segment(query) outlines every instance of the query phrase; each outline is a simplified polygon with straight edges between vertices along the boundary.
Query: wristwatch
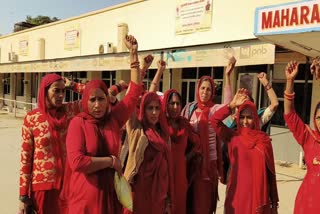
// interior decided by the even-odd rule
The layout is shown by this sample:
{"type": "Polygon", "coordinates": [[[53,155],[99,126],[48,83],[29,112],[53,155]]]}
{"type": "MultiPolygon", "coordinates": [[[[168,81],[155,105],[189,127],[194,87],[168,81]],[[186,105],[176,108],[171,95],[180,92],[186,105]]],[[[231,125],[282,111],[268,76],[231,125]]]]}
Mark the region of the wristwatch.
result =
{"type": "Polygon", "coordinates": [[[19,196],[19,200],[24,203],[25,203],[30,200],[29,196],[27,195],[21,195],[23,196],[19,196]]]}

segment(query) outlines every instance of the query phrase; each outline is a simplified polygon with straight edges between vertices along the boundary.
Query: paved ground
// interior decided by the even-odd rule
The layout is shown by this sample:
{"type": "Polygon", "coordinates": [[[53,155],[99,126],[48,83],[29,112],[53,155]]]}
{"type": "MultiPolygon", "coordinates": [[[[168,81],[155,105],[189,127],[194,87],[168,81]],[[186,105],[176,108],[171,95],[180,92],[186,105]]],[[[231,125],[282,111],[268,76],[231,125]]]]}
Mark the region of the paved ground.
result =
{"type": "MultiPolygon", "coordinates": [[[[22,118],[15,118],[0,111],[0,169],[2,169],[0,187],[1,192],[0,197],[1,204],[0,209],[0,214],[13,214],[17,213],[18,207],[18,186],[20,151],[20,145],[22,118]]],[[[279,214],[292,214],[293,212],[294,199],[306,171],[301,169],[296,164],[289,164],[277,161],[276,167],[278,187],[280,202],[279,214]]],[[[218,204],[217,214],[223,214],[223,202],[225,195],[225,185],[219,185],[219,192],[221,200],[218,204]]]]}

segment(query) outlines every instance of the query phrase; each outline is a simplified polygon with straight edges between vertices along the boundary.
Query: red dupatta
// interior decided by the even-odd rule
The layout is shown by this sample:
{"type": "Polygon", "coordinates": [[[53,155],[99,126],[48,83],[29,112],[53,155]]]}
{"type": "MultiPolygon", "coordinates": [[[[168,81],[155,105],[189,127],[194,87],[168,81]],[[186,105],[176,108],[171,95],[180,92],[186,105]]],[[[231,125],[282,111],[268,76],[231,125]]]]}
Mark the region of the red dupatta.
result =
{"type": "Polygon", "coordinates": [[[215,87],[214,80],[209,76],[202,76],[198,81],[196,97],[197,99],[198,107],[202,110],[198,128],[200,137],[200,143],[202,150],[203,157],[202,162],[201,172],[203,177],[207,177],[210,173],[208,172],[209,168],[209,163],[208,165],[209,157],[209,128],[208,126],[210,109],[214,104],[213,100],[215,93],[215,87]],[[211,85],[212,92],[210,97],[208,101],[206,102],[202,102],[200,98],[200,87],[203,81],[209,81],[211,85]]]}
{"type": "Polygon", "coordinates": [[[47,105],[48,99],[47,101],[48,90],[51,85],[52,84],[57,81],[63,80],[61,76],[56,74],[47,74],[42,78],[38,94],[38,108],[41,113],[45,116],[49,124],[49,130],[52,135],[53,139],[55,139],[54,141],[58,140],[58,135],[59,131],[65,129],[67,126],[67,118],[65,109],[63,106],[58,108],[56,107],[48,109],[48,103],[47,105]]]}
{"type": "Polygon", "coordinates": [[[264,132],[260,130],[259,119],[256,108],[255,104],[250,101],[245,101],[239,108],[237,114],[237,131],[240,137],[242,144],[249,149],[256,149],[263,154],[264,160],[259,156],[254,156],[253,165],[252,173],[254,197],[253,202],[254,206],[257,210],[262,207],[270,203],[268,192],[269,187],[276,192],[271,193],[270,197],[274,197],[272,202],[277,202],[278,198],[276,186],[275,173],[275,168],[271,138],[264,132]],[[245,109],[250,109],[253,115],[254,123],[254,128],[252,129],[245,127],[241,127],[240,122],[240,113],[245,109]],[[272,178],[273,180],[268,183],[268,177],[267,172],[267,168],[273,174],[272,178]],[[262,166],[268,166],[264,168],[262,166]]]}
{"type": "MultiPolygon", "coordinates": [[[[138,120],[141,122],[142,126],[150,144],[157,150],[164,153],[166,160],[168,164],[169,184],[169,194],[172,201],[173,198],[173,184],[172,163],[170,149],[170,145],[168,144],[169,140],[168,129],[166,121],[163,112],[161,108],[161,101],[159,96],[154,92],[148,92],[143,95],[141,102],[139,111],[138,120]],[[158,101],[160,105],[160,110],[159,121],[156,127],[150,125],[147,120],[144,114],[145,109],[148,104],[153,101],[158,101]]],[[[151,194],[153,195],[157,195],[157,191],[151,194]]]]}
{"type": "Polygon", "coordinates": [[[171,123],[170,124],[170,119],[174,119],[173,118],[169,118],[168,110],[167,106],[169,101],[172,96],[172,94],[178,94],[179,97],[181,97],[179,93],[175,89],[171,89],[169,90],[168,90],[164,93],[162,103],[162,109],[167,119],[167,123],[169,135],[173,143],[180,143],[185,136],[186,134],[186,128],[184,125],[183,120],[181,120],[181,117],[183,116],[180,116],[175,119],[178,124],[178,129],[174,129],[171,123]]]}
{"type": "Polygon", "coordinates": [[[307,125],[305,125],[307,129],[310,133],[312,137],[313,137],[316,142],[320,143],[320,132],[318,128],[317,127],[316,120],[315,122],[316,113],[319,109],[320,111],[320,102],[318,102],[318,104],[316,106],[313,118],[314,129],[316,130],[312,130],[309,125],[305,124],[307,125]]]}

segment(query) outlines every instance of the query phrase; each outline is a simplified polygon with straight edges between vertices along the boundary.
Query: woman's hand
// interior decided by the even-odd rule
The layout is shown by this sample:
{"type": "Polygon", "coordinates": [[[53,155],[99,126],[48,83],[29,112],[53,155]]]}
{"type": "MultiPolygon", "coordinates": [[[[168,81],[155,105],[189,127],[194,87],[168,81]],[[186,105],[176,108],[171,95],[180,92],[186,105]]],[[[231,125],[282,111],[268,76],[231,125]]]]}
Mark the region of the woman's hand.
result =
{"type": "Polygon", "coordinates": [[[317,58],[313,59],[312,64],[310,66],[310,70],[312,75],[315,75],[316,80],[320,79],[320,57],[315,57],[317,58]]]}
{"type": "Polygon", "coordinates": [[[130,35],[126,35],[125,39],[125,43],[126,47],[130,50],[128,51],[135,53],[133,52],[137,52],[138,48],[138,43],[134,36],[130,35]]]}
{"type": "Polygon", "coordinates": [[[229,107],[229,108],[233,110],[235,108],[241,105],[247,100],[248,100],[248,90],[244,88],[239,88],[232,101],[230,102],[229,107]]]}
{"type": "Polygon", "coordinates": [[[122,167],[120,159],[116,158],[118,157],[112,156],[114,162],[113,166],[113,170],[114,169],[118,172],[119,176],[122,176],[123,172],[122,171],[122,167]]]}
{"type": "Polygon", "coordinates": [[[262,72],[257,75],[257,76],[260,82],[263,86],[266,86],[268,83],[267,74],[264,72],[262,72]]]}
{"type": "Polygon", "coordinates": [[[24,202],[20,201],[19,204],[19,212],[17,213],[22,214],[27,214],[27,211],[29,204],[28,202],[24,202]]]}
{"type": "Polygon", "coordinates": [[[158,70],[162,72],[165,70],[166,66],[166,62],[162,60],[159,60],[157,63],[158,70]]]}
{"type": "Polygon", "coordinates": [[[285,71],[287,81],[288,80],[294,81],[298,73],[298,69],[299,65],[296,61],[290,61],[287,65],[285,71]]]}
{"type": "Polygon", "coordinates": [[[236,60],[234,56],[232,56],[229,60],[228,64],[225,71],[226,75],[227,75],[229,76],[232,72],[234,69],[236,62],[236,60]]]}

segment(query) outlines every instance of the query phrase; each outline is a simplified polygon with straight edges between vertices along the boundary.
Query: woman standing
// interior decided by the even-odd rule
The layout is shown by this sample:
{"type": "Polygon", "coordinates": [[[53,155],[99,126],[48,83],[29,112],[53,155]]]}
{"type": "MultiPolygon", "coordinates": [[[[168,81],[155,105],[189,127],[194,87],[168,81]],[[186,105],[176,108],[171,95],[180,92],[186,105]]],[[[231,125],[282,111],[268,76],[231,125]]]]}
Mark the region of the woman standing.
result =
{"type": "Polygon", "coordinates": [[[108,89],[102,80],[92,80],[87,84],[83,94],[82,102],[83,112],[75,117],[70,124],[67,137],[67,151],[68,165],[65,174],[69,176],[69,185],[65,185],[63,193],[67,199],[69,208],[69,213],[74,213],[78,214],[85,213],[99,214],[110,213],[116,214],[121,213],[122,208],[118,201],[114,188],[114,174],[115,170],[122,176],[121,164],[118,158],[120,144],[119,133],[121,128],[134,110],[139,96],[141,92],[140,81],[138,70],[139,66],[137,50],[138,46],[136,40],[133,36],[126,36],[126,45],[130,51],[131,71],[131,80],[129,92],[124,99],[111,108],[109,102],[108,89]]]}
{"type": "MultiPolygon", "coordinates": [[[[211,124],[211,118],[216,110],[222,107],[222,105],[216,104],[213,101],[215,93],[215,87],[214,80],[208,76],[202,76],[198,82],[196,94],[197,101],[193,103],[186,105],[182,112],[183,116],[188,119],[194,131],[200,135],[200,140],[202,160],[197,172],[192,172],[194,177],[191,183],[188,194],[188,201],[189,205],[188,212],[196,214],[210,214],[216,211],[218,196],[218,178],[223,176],[222,163],[221,142],[216,138],[216,133],[211,124]]],[[[224,103],[229,103],[232,99],[232,95],[230,81],[230,76],[235,64],[235,59],[230,61],[225,71],[226,83],[224,91],[224,103]]]]}
{"type": "MultiPolygon", "coordinates": [[[[309,213],[312,214],[318,213],[320,209],[320,204],[317,199],[320,197],[320,102],[316,105],[313,118],[314,130],[312,130],[308,125],[304,123],[295,111],[294,104],[294,98],[295,94],[293,89],[294,87],[294,80],[298,73],[298,64],[296,61],[292,61],[287,64],[285,73],[287,81],[286,88],[284,94],[284,118],[288,127],[297,141],[301,146],[305,155],[305,162],[307,166],[307,173],[300,187],[296,197],[294,211],[295,214],[309,213]]],[[[317,68],[319,71],[320,63],[315,61],[311,66],[311,70],[317,68]]]]}
{"type": "Polygon", "coordinates": [[[230,176],[227,185],[227,190],[225,202],[225,214],[232,214],[241,213],[252,214],[264,214],[277,213],[278,201],[278,195],[277,191],[275,169],[272,146],[270,137],[264,132],[260,130],[259,120],[256,107],[251,101],[245,101],[247,97],[245,89],[239,89],[233,100],[229,105],[222,108],[215,113],[212,119],[212,124],[218,135],[228,146],[228,153],[230,160],[230,176]],[[231,114],[236,107],[238,107],[237,117],[237,131],[227,128],[222,121],[231,114]]]}
{"type": "MultiPolygon", "coordinates": [[[[170,155],[169,138],[164,116],[161,109],[161,104],[159,96],[154,92],[147,92],[142,98],[138,118],[133,114],[125,126],[128,134],[129,151],[127,163],[124,175],[132,187],[133,195],[133,213],[146,214],[158,214],[171,213],[172,209],[172,199],[173,193],[172,184],[171,153],[170,155]]],[[[131,212],[125,211],[126,214],[131,212]]]]}
{"type": "MultiPolygon", "coordinates": [[[[65,212],[65,205],[59,198],[59,194],[63,183],[63,179],[65,162],[65,141],[69,122],[73,116],[79,112],[79,102],[63,104],[65,93],[65,89],[67,84],[71,85],[68,79],[65,85],[64,78],[56,74],[48,74],[42,78],[39,90],[38,99],[38,108],[31,111],[25,116],[22,128],[21,168],[20,171],[20,202],[19,209],[20,213],[26,213],[29,206],[32,204],[34,210],[40,214],[44,213],[49,214],[53,213],[57,214],[65,212]]],[[[76,91],[81,92],[83,88],[81,85],[77,84],[72,88],[76,91]]]]}
{"type": "Polygon", "coordinates": [[[200,140],[199,135],[193,132],[192,128],[187,119],[181,116],[181,95],[174,89],[170,89],[164,93],[164,97],[162,103],[163,112],[165,113],[167,121],[170,139],[171,139],[171,148],[173,175],[174,196],[172,201],[174,206],[173,214],[186,214],[186,207],[188,180],[187,182],[186,159],[186,151],[188,140],[193,144],[193,153],[200,153],[200,140]]]}

